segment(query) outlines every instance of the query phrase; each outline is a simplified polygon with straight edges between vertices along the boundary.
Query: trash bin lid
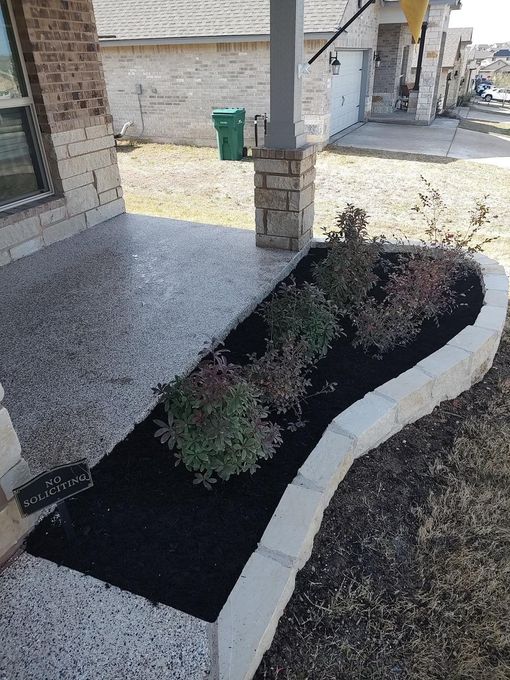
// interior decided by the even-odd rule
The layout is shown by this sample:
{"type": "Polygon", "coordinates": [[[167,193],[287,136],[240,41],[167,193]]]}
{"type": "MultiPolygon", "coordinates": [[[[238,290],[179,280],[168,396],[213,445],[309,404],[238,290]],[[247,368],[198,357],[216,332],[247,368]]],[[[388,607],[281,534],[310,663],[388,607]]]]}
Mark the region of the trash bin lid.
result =
{"type": "Polygon", "coordinates": [[[233,107],[231,108],[224,108],[214,109],[212,113],[214,115],[234,115],[242,113],[246,113],[244,108],[233,107]]]}

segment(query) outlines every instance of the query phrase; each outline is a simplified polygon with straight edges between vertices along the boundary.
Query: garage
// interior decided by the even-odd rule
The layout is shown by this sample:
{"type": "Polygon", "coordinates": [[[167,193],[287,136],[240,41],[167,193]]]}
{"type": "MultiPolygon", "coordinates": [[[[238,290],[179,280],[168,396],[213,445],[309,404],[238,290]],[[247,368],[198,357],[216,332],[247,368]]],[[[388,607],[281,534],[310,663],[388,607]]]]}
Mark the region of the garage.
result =
{"type": "Polygon", "coordinates": [[[351,51],[344,50],[336,53],[341,65],[339,74],[331,76],[331,108],[330,137],[336,134],[360,120],[361,89],[363,80],[363,50],[351,51]]]}

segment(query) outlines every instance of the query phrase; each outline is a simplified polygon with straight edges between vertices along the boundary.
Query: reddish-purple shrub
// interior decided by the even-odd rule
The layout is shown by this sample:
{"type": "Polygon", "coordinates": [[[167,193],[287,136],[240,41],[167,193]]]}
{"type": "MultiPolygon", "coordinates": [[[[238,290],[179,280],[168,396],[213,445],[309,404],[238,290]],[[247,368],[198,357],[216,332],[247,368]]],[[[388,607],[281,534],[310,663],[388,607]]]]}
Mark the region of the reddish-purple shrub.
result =
{"type": "Polygon", "coordinates": [[[440,253],[432,257],[422,254],[414,254],[404,258],[399,266],[390,274],[388,282],[385,287],[387,298],[387,304],[396,305],[403,309],[408,309],[418,320],[435,319],[454,308],[456,303],[456,298],[453,286],[457,273],[457,269],[452,263],[449,257],[442,257],[440,253]]]}
{"type": "Polygon", "coordinates": [[[353,341],[353,346],[360,346],[365,352],[374,351],[374,357],[379,358],[384,354],[398,346],[404,346],[413,340],[420,331],[421,323],[408,306],[400,304],[398,300],[394,298],[387,299],[382,302],[378,302],[373,298],[368,298],[361,306],[357,308],[352,320],[357,332],[353,341]]]}
{"type": "Polygon", "coordinates": [[[159,428],[154,435],[171,449],[175,447],[177,464],[182,462],[188,470],[195,472],[195,483],[203,483],[208,489],[217,476],[224,480],[246,471],[254,472],[258,467],[257,460],[270,458],[281,442],[280,428],[268,420],[267,408],[263,405],[259,389],[247,380],[241,367],[227,362],[223,352],[207,350],[207,355],[196,371],[183,378],[177,377],[167,385],[159,385],[156,389],[168,414],[167,421],[155,421],[159,428]]]}

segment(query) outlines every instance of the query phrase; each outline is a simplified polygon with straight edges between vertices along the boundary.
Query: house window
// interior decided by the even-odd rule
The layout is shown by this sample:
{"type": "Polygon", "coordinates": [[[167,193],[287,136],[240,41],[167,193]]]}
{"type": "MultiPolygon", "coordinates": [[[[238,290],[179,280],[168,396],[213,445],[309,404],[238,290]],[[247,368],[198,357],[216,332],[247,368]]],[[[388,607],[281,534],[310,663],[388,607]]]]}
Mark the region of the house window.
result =
{"type": "Polygon", "coordinates": [[[33,102],[25,70],[8,0],[0,0],[0,211],[23,204],[51,193],[51,186],[37,126],[33,102]]]}

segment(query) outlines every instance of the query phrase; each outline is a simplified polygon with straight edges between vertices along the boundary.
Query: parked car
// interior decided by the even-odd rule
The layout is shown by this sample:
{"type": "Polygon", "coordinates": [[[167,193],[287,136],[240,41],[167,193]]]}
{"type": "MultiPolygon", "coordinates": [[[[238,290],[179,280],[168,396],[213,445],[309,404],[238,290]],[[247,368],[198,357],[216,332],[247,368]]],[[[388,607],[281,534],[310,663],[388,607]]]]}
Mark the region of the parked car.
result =
{"type": "Polygon", "coordinates": [[[491,100],[500,101],[510,101],[510,90],[506,89],[498,88],[489,88],[483,92],[482,97],[485,101],[490,102],[491,100]]]}
{"type": "Polygon", "coordinates": [[[482,82],[477,84],[475,88],[476,92],[479,96],[482,96],[485,90],[493,87],[493,84],[489,82],[482,82]]]}

